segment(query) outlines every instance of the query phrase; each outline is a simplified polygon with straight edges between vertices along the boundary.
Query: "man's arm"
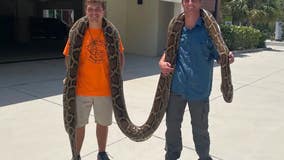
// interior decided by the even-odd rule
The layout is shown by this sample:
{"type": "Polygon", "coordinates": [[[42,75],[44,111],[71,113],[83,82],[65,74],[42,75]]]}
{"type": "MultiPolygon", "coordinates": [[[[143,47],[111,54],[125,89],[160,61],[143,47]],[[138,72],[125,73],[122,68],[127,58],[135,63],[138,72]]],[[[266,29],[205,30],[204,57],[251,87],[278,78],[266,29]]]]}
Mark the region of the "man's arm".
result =
{"type": "MultiPolygon", "coordinates": [[[[65,57],[65,62],[66,72],[68,70],[69,60],[69,51],[70,43],[69,39],[68,39],[64,49],[63,54],[65,57]]],[[[66,78],[66,76],[63,80],[63,84],[65,84],[66,78]]]]}
{"type": "Polygon", "coordinates": [[[229,54],[229,62],[231,65],[234,61],[234,56],[233,52],[230,51],[229,54]]]}
{"type": "Polygon", "coordinates": [[[124,69],[125,59],[124,53],[120,53],[120,69],[123,70],[124,69]]]}
{"type": "Polygon", "coordinates": [[[172,67],[170,63],[165,61],[165,54],[164,52],[159,62],[159,66],[161,71],[163,75],[167,76],[168,75],[172,72],[173,72],[174,69],[172,67]]]}
{"type": "MultiPolygon", "coordinates": [[[[69,56],[67,54],[65,57],[65,62],[66,72],[68,68],[68,60],[69,56]]],[[[65,84],[66,80],[66,76],[63,80],[63,84],[65,84]]]]}
{"type": "Polygon", "coordinates": [[[69,58],[67,54],[65,57],[65,65],[67,71],[68,65],[68,58],[69,58]]]}
{"type": "MultiPolygon", "coordinates": [[[[234,56],[233,52],[230,51],[228,56],[229,60],[229,64],[232,64],[234,61],[234,56]]],[[[217,58],[217,63],[220,64],[220,60],[218,59],[217,58]]]]}

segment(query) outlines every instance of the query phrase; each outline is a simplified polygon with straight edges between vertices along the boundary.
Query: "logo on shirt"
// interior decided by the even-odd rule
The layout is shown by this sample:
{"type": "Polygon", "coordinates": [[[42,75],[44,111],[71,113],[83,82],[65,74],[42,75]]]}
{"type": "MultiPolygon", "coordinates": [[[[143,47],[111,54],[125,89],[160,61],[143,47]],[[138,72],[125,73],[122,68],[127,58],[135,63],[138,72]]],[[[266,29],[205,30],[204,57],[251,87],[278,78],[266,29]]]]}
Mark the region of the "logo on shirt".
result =
{"type": "Polygon", "coordinates": [[[93,41],[89,41],[89,44],[87,45],[87,49],[89,53],[89,60],[96,64],[100,64],[103,63],[104,58],[103,56],[104,52],[103,48],[104,44],[104,42],[100,40],[95,40],[93,41]]]}

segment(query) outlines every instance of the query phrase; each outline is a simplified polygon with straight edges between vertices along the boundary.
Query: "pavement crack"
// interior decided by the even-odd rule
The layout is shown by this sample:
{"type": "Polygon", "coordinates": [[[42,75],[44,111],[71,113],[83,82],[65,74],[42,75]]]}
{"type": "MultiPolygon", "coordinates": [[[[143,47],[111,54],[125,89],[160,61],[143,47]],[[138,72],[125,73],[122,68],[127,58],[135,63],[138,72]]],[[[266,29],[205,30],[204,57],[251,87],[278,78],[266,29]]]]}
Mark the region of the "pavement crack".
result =
{"type": "Polygon", "coordinates": [[[29,92],[23,91],[23,90],[12,87],[8,87],[16,91],[30,96],[35,98],[40,99],[42,100],[56,105],[61,107],[64,105],[55,102],[53,101],[47,100],[49,99],[42,98],[33,94],[32,94],[29,92]]]}
{"type": "Polygon", "coordinates": [[[282,68],[280,69],[270,73],[255,80],[249,83],[243,85],[233,90],[236,91],[246,87],[250,86],[256,83],[257,82],[258,82],[272,76],[273,75],[280,72],[284,71],[284,68],[282,68]]]}
{"type": "MultiPolygon", "coordinates": [[[[243,88],[251,86],[257,82],[258,82],[272,76],[273,75],[280,72],[284,71],[284,68],[281,68],[281,69],[274,71],[255,80],[251,82],[244,84],[239,87],[234,89],[234,93],[235,92],[243,88]]],[[[213,101],[222,97],[224,96],[220,95],[218,96],[216,96],[210,99],[210,101],[213,101]]]]}
{"type": "MultiPolygon", "coordinates": [[[[192,151],[196,152],[195,149],[195,148],[184,145],[183,144],[183,148],[185,148],[192,151]]],[[[214,159],[219,160],[223,160],[223,159],[215,155],[211,154],[210,154],[214,159]]],[[[163,141],[166,141],[165,138],[163,138],[159,136],[154,135],[152,136],[163,141]]]]}
{"type": "Polygon", "coordinates": [[[0,89],[2,89],[16,87],[27,85],[34,84],[38,84],[47,82],[56,81],[61,81],[64,79],[62,78],[49,78],[51,79],[42,80],[32,81],[20,83],[17,83],[6,86],[0,86],[0,89]]]}
{"type": "MultiPolygon", "coordinates": [[[[120,142],[128,138],[126,137],[122,137],[124,138],[121,138],[109,144],[107,144],[107,146],[111,146],[112,145],[120,142]]],[[[86,154],[81,157],[84,158],[90,156],[90,155],[98,152],[98,149],[94,150],[90,152],[89,152],[86,154]]]]}

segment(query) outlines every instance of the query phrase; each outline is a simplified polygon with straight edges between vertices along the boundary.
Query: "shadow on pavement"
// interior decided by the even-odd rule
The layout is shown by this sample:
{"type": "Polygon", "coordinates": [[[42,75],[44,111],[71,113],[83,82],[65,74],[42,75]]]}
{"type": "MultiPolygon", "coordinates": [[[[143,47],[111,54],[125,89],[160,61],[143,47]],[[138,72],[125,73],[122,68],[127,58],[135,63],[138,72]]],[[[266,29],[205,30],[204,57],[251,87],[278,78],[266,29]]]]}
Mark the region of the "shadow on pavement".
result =
{"type": "MultiPolygon", "coordinates": [[[[65,72],[64,59],[60,57],[60,59],[31,61],[14,63],[0,64],[0,71],[1,75],[0,82],[0,107],[4,107],[10,105],[28,101],[40,99],[52,102],[57,103],[62,101],[58,101],[58,97],[61,98],[61,96],[57,96],[62,94],[63,86],[62,81],[65,76],[65,72]]],[[[123,74],[124,81],[149,76],[155,75],[160,73],[158,65],[159,57],[150,57],[135,55],[126,55],[126,62],[123,74]]],[[[57,105],[63,105],[61,103],[57,105]]]]}
{"type": "MultiPolygon", "coordinates": [[[[61,103],[57,105],[62,105],[62,100],[59,101],[57,97],[62,98],[61,96],[57,96],[62,94],[63,86],[62,81],[65,76],[65,70],[64,61],[63,57],[58,59],[48,60],[35,61],[12,63],[4,64],[0,64],[0,71],[1,75],[0,82],[0,107],[23,102],[40,99],[51,102],[56,103],[61,102],[61,103]]],[[[126,54],[124,71],[123,74],[123,80],[126,81],[143,77],[151,76],[155,75],[160,74],[160,70],[158,64],[160,57],[151,57],[135,55],[130,55],[126,54]]],[[[239,57],[243,58],[248,56],[252,53],[257,53],[257,51],[253,52],[236,53],[234,57],[239,57]]],[[[272,51],[281,52],[281,50],[269,49],[272,51]]],[[[215,67],[219,65],[216,62],[215,67]]],[[[36,52],[32,54],[37,54],[36,52]]]]}

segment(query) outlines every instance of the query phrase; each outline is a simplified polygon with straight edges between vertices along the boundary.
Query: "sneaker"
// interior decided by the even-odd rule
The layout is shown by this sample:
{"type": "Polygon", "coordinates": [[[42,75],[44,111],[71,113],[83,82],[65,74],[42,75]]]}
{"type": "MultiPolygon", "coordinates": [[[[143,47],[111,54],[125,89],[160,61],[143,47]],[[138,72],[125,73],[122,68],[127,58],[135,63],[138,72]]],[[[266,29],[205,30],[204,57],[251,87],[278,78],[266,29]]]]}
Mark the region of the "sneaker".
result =
{"type": "Polygon", "coordinates": [[[75,159],[73,156],[72,160],[81,160],[81,158],[79,154],[75,159]]]}
{"type": "Polygon", "coordinates": [[[110,158],[108,156],[106,152],[99,152],[97,156],[97,160],[110,160],[110,158]]]}
{"type": "MultiPolygon", "coordinates": [[[[207,158],[203,160],[214,160],[210,157],[207,158]]],[[[197,160],[202,160],[200,158],[197,160]]]]}

